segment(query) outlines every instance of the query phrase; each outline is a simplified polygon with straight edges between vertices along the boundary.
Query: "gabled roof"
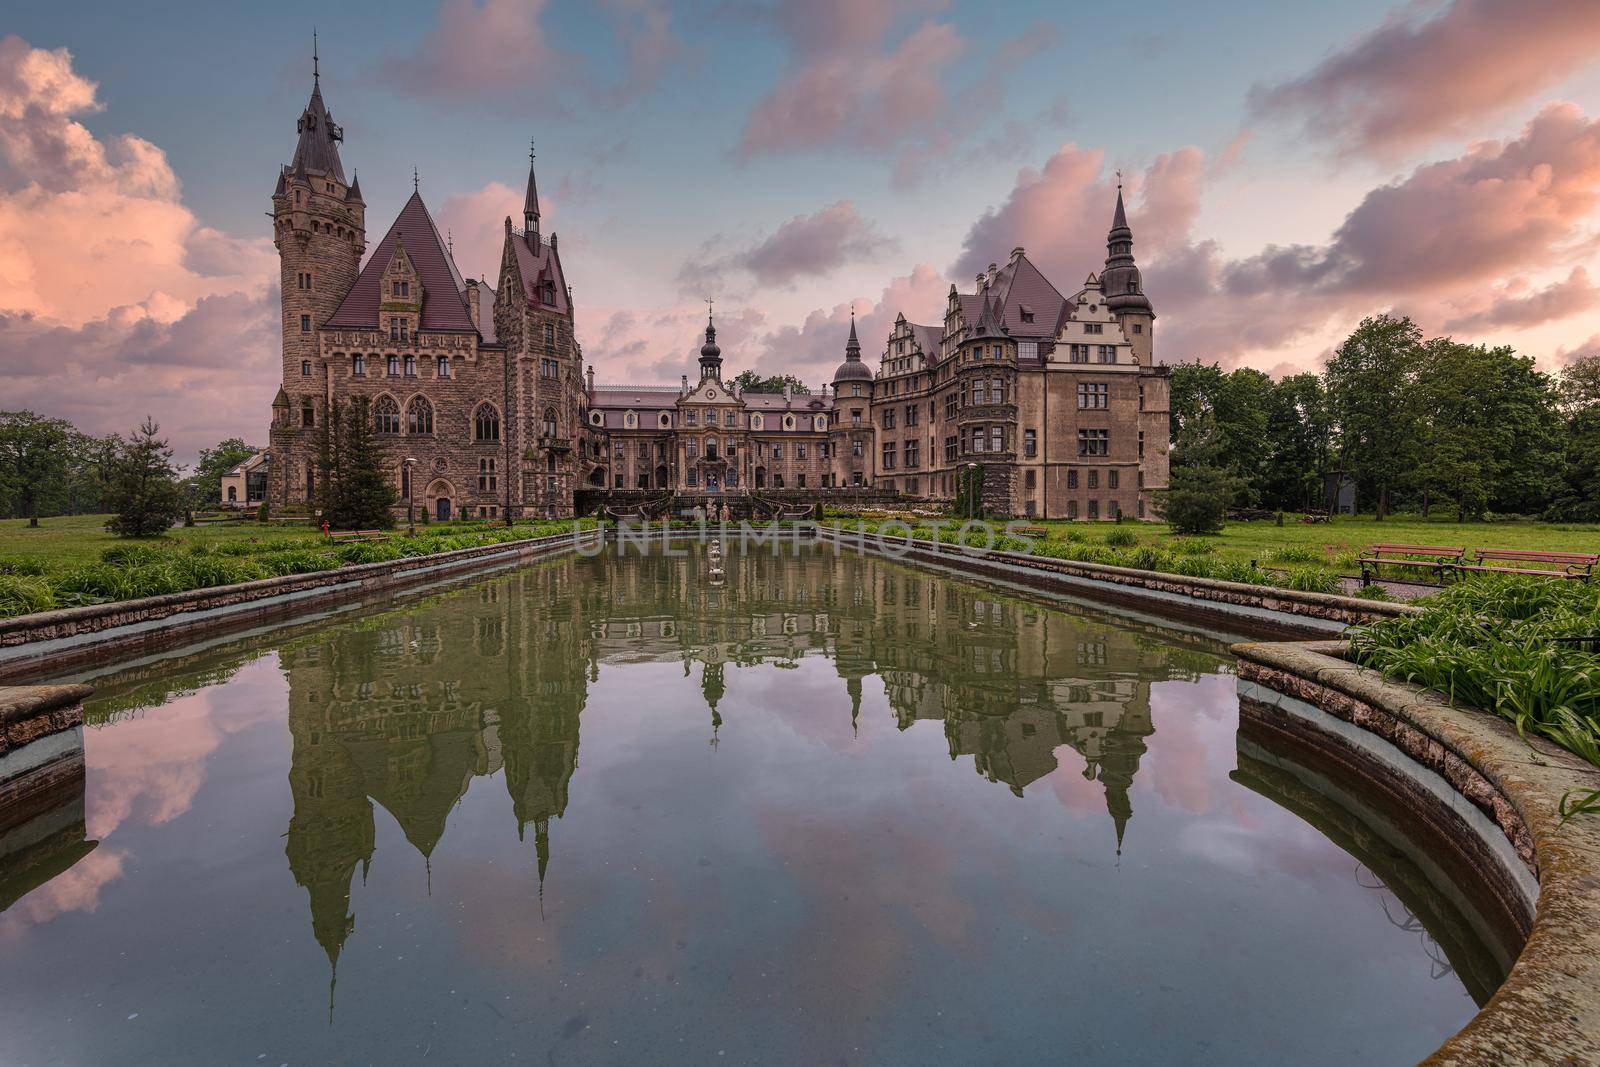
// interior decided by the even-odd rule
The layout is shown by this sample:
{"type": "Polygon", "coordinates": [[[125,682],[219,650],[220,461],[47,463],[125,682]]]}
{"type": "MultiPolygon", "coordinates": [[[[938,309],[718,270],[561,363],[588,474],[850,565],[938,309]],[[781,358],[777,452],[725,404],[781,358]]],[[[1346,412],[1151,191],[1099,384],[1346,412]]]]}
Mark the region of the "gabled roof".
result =
{"type": "Polygon", "coordinates": [[[910,323],[914,338],[921,349],[926,360],[930,363],[939,360],[942,334],[942,326],[925,325],[910,323]]]}
{"type": "Polygon", "coordinates": [[[512,234],[512,244],[515,251],[526,298],[535,305],[544,306],[539,291],[545,282],[550,282],[554,290],[554,310],[565,315],[569,309],[567,288],[558,255],[554,247],[545,240],[539,240],[536,247],[529,242],[526,232],[512,234]]]}
{"type": "Polygon", "coordinates": [[[396,241],[403,234],[406,253],[420,278],[424,291],[420,326],[424,329],[469,331],[475,329],[465,297],[465,283],[418,192],[414,192],[388,231],[372,253],[353,287],[325,325],[335,327],[379,328],[380,288],[381,277],[393,254],[396,241]]]}
{"type": "Polygon", "coordinates": [[[494,318],[495,305],[497,298],[495,290],[488,286],[486,279],[477,283],[479,294],[479,333],[484,343],[498,344],[494,318]]]}
{"type": "Polygon", "coordinates": [[[333,123],[320,93],[320,83],[316,83],[309,102],[297,124],[299,138],[291,166],[294,170],[303,166],[306,171],[332,176],[343,185],[345,181],[336,143],[342,139],[342,130],[333,123]]]}
{"type": "Polygon", "coordinates": [[[1056,325],[1068,308],[1068,300],[1023,253],[1014,256],[998,274],[989,291],[1000,313],[999,320],[1010,336],[1028,338],[1053,338],[1056,334],[1056,325]],[[1024,311],[1031,313],[1032,322],[1023,320],[1024,311]]]}

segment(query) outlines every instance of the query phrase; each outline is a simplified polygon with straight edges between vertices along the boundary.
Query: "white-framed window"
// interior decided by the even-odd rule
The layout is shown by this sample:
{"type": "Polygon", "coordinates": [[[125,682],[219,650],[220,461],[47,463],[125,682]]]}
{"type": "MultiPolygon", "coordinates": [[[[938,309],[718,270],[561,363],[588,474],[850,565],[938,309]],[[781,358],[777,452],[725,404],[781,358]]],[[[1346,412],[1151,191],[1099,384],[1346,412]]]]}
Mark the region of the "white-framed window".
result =
{"type": "Polygon", "coordinates": [[[637,415],[634,411],[629,411],[624,414],[624,427],[630,429],[636,428],[638,423],[637,415]]]}
{"type": "Polygon", "coordinates": [[[760,431],[764,430],[764,418],[760,413],[755,413],[750,416],[750,428],[754,431],[760,431]]]}

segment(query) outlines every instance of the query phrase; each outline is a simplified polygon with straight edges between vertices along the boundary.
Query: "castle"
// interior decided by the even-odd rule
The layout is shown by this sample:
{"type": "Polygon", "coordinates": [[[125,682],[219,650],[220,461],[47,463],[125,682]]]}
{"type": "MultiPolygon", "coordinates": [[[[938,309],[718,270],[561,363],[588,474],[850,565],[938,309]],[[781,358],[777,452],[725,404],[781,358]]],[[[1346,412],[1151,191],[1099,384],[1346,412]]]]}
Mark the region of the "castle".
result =
{"type": "Polygon", "coordinates": [[[293,161],[280,168],[271,202],[281,268],[282,384],[273,404],[269,451],[242,478],[247,502],[310,509],[316,497],[317,428],[334,404],[365,397],[402,503],[437,519],[568,517],[622,491],[674,492],[682,503],[709,503],[773,489],[836,500],[851,488],[948,501],[961,491],[962,471],[990,515],[1096,519],[1145,516],[1167,476],[1168,376],[1153,360],[1154,311],[1142,287],[1119,187],[1104,270],[1064,296],[1019,249],[978,277],[970,295],[951,287],[942,326],[924,326],[898,317],[876,374],[863,361],[853,320],[841,364],[819,392],[756,393],[728,385],[709,317],[694,379],[654,386],[597,385],[575,336],[573,303],[554,233],[543,234],[531,152],[521,229],[507,216],[496,284],[464,276],[416,190],[366,260],[365,204],[357,177],[346,180],[339,151],[344,135],[326,107],[314,69],[314,88],[298,122],[293,161]]]}

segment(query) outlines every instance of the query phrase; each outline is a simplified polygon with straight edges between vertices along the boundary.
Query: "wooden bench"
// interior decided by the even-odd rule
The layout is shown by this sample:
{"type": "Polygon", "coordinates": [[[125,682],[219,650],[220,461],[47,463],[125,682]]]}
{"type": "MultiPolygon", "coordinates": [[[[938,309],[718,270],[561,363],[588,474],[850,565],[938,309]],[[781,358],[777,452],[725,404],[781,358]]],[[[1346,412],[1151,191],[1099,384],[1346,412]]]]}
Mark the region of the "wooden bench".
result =
{"type": "Polygon", "coordinates": [[[1019,537],[1038,540],[1048,540],[1050,531],[1045,527],[1035,526],[1016,526],[1011,529],[1012,533],[1019,537]]]}
{"type": "Polygon", "coordinates": [[[1369,554],[1358,559],[1361,569],[1362,585],[1371,585],[1371,578],[1377,576],[1382,565],[1422,568],[1433,570],[1442,582],[1449,570],[1461,565],[1467,551],[1464,547],[1381,543],[1370,546],[1367,550],[1369,554]],[[1413,558],[1418,556],[1432,557],[1420,560],[1413,558]]]}
{"type": "Polygon", "coordinates": [[[1511,550],[1478,550],[1476,564],[1457,564],[1459,570],[1535,575],[1586,580],[1592,578],[1596,566],[1600,561],[1600,553],[1586,553],[1551,551],[1511,550]],[[1513,563],[1540,563],[1548,565],[1542,568],[1499,566],[1485,563],[1489,560],[1505,561],[1513,563]]]}
{"type": "Polygon", "coordinates": [[[388,539],[388,535],[382,531],[374,529],[372,530],[334,531],[329,532],[329,540],[335,542],[356,542],[361,541],[384,540],[388,539]]]}

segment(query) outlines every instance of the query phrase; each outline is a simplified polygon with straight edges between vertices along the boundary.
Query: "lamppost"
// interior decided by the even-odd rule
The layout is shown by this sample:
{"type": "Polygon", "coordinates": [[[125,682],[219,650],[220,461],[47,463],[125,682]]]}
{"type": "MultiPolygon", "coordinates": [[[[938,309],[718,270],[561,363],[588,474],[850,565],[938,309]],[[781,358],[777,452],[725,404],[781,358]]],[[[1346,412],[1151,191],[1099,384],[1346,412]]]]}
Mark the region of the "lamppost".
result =
{"type": "Polygon", "coordinates": [[[415,457],[407,457],[403,460],[406,476],[406,492],[408,516],[408,528],[411,535],[415,535],[414,486],[414,468],[417,461],[415,457]]]}

